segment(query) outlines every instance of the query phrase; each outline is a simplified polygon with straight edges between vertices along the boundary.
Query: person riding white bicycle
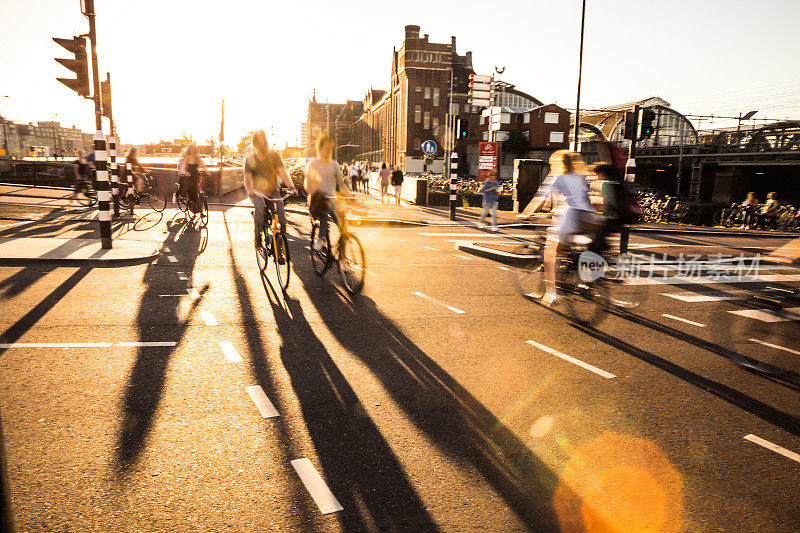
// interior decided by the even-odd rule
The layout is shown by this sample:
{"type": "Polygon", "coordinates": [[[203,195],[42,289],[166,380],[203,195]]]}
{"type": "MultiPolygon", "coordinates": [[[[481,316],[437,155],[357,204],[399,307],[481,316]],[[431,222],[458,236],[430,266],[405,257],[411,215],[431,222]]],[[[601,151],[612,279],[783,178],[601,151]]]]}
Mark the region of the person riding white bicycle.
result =
{"type": "Polygon", "coordinates": [[[270,150],[265,131],[257,130],[253,136],[253,143],[255,150],[245,158],[244,167],[244,185],[247,193],[255,208],[254,221],[254,237],[255,247],[262,247],[261,237],[264,221],[264,213],[267,208],[278,215],[281,231],[287,231],[284,203],[279,193],[279,179],[295,196],[298,192],[287,173],[280,155],[276,151],[270,150]]]}
{"type": "Polygon", "coordinates": [[[320,222],[320,228],[319,235],[312,244],[313,249],[320,252],[324,246],[323,240],[327,242],[328,236],[328,217],[337,223],[337,216],[329,197],[335,195],[338,190],[344,196],[352,197],[353,195],[345,183],[342,176],[342,169],[336,161],[332,159],[333,145],[333,139],[324,131],[319,137],[316,143],[318,158],[310,160],[306,169],[304,186],[308,195],[309,213],[320,222]]]}
{"type": "Polygon", "coordinates": [[[583,233],[592,239],[601,226],[601,222],[589,198],[589,186],[583,173],[583,161],[578,153],[561,150],[554,153],[550,158],[551,172],[541,185],[534,198],[519,217],[530,218],[533,213],[541,210],[549,197],[558,194],[564,200],[559,207],[553,210],[555,215],[552,225],[548,228],[543,257],[546,291],[541,301],[542,305],[551,306],[559,299],[556,289],[556,262],[559,254],[567,251],[573,236],[583,233]]]}

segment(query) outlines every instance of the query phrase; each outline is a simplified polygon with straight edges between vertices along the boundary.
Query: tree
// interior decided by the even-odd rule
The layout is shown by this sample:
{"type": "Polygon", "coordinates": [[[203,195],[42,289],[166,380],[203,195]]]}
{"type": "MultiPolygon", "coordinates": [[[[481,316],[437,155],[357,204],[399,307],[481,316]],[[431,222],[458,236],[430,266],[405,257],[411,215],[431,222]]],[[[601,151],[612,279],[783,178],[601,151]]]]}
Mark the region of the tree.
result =
{"type": "Polygon", "coordinates": [[[509,136],[503,143],[503,151],[519,157],[527,155],[530,149],[529,139],[524,133],[523,129],[519,127],[516,127],[509,130],[509,136]]]}
{"type": "Polygon", "coordinates": [[[254,131],[250,131],[244,136],[240,140],[237,146],[237,150],[239,153],[243,153],[247,152],[251,149],[252,145],[253,135],[254,137],[254,131]]]}

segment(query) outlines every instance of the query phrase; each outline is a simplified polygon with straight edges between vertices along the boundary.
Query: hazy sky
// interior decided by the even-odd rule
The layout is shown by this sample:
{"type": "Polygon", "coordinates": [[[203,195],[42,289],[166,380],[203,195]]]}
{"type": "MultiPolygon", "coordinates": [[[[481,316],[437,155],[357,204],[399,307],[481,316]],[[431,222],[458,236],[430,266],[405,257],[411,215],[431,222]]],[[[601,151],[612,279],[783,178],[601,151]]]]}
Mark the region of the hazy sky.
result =
{"type": "MultiPolygon", "coordinates": [[[[115,117],[123,143],[170,139],[186,132],[201,141],[218,134],[220,99],[226,99],[226,142],[233,145],[248,129],[274,128],[276,141],[295,143],[312,88],[320,100],[361,99],[367,89],[388,87],[392,47],[402,44],[404,24],[416,24],[436,42],[446,42],[455,34],[459,54],[472,49],[476,72],[489,75],[495,65],[507,66],[503,79],[544,101],[575,107],[581,0],[506,0],[499,2],[464,0],[393,1],[371,0],[213,1],[195,0],[96,0],[101,78],[111,71],[115,117]]],[[[799,0],[587,0],[582,107],[605,106],[658,94],[684,113],[733,114],[759,109],[758,118],[800,118],[800,51],[796,38],[800,9],[799,0]]],[[[50,39],[88,31],[88,23],[79,11],[80,0],[0,0],[0,32],[3,54],[0,94],[0,113],[20,121],[55,120],[93,131],[92,105],[54,80],[70,73],[52,59],[67,53],[50,39]]]]}

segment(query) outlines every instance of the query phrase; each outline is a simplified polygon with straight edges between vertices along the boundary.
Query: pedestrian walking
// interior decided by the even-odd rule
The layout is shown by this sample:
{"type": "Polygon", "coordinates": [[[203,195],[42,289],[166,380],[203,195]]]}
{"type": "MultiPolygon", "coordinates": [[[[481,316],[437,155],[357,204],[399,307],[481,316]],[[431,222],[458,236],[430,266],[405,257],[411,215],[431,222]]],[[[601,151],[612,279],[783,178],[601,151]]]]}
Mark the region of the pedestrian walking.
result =
{"type": "Polygon", "coordinates": [[[352,161],[349,167],[351,187],[351,190],[355,192],[358,190],[359,176],[359,169],[357,163],[354,161],[352,161]]]}
{"type": "Polygon", "coordinates": [[[381,194],[381,203],[384,204],[384,198],[388,193],[388,189],[390,182],[392,172],[387,166],[386,162],[382,162],[380,170],[378,174],[380,190],[381,194]]]}
{"type": "Polygon", "coordinates": [[[365,194],[369,194],[370,167],[369,162],[364,162],[363,165],[362,170],[361,183],[362,189],[365,194]]]}
{"type": "Polygon", "coordinates": [[[193,212],[197,212],[197,206],[198,192],[200,185],[200,170],[205,171],[206,167],[202,157],[198,156],[197,144],[191,143],[186,149],[184,159],[184,169],[188,177],[186,181],[186,191],[189,201],[189,207],[193,212]]]}
{"type": "Polygon", "coordinates": [[[394,169],[391,175],[391,183],[393,187],[397,205],[400,205],[400,196],[403,182],[404,178],[403,172],[399,165],[395,165],[394,169]]]}
{"type": "Polygon", "coordinates": [[[498,231],[497,222],[497,216],[499,197],[499,192],[500,184],[498,180],[495,176],[489,176],[484,182],[481,187],[480,191],[483,195],[482,212],[478,224],[479,227],[485,227],[484,220],[491,210],[492,220],[491,231],[498,231]]]}

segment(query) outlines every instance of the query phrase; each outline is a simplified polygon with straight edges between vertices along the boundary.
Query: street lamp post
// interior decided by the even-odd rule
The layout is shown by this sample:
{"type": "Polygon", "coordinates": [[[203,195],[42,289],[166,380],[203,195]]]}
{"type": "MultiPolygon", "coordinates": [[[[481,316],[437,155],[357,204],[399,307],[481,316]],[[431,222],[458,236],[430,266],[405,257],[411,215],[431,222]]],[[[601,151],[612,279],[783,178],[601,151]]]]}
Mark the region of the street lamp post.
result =
{"type": "Polygon", "coordinates": [[[586,6],[586,0],[583,0],[582,5],[581,28],[579,60],[579,66],[577,90],[576,111],[575,115],[574,138],[573,142],[574,146],[574,151],[579,151],[578,142],[578,135],[580,120],[580,97],[581,89],[582,67],[582,61],[584,37],[585,10],[586,6]]]}

